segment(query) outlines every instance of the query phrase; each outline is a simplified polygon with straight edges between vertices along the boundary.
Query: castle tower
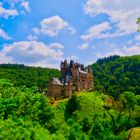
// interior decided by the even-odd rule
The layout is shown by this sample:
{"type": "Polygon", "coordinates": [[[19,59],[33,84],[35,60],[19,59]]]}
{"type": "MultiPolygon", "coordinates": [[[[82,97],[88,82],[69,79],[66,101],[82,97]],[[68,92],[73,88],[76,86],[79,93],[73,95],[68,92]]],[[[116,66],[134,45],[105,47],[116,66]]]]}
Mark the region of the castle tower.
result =
{"type": "Polygon", "coordinates": [[[67,62],[67,60],[63,61],[65,62],[61,62],[60,69],[61,67],[61,72],[62,78],[68,70],[69,66],[67,62]]]}
{"type": "Polygon", "coordinates": [[[56,98],[54,99],[65,98],[70,97],[74,92],[79,91],[92,91],[94,90],[93,73],[91,68],[89,67],[85,68],[83,64],[75,63],[74,62],[72,59],[69,64],[66,59],[63,63],[62,61],[60,66],[61,70],[61,77],[60,79],[56,78],[53,78],[49,83],[48,91],[47,95],[56,98]]]}

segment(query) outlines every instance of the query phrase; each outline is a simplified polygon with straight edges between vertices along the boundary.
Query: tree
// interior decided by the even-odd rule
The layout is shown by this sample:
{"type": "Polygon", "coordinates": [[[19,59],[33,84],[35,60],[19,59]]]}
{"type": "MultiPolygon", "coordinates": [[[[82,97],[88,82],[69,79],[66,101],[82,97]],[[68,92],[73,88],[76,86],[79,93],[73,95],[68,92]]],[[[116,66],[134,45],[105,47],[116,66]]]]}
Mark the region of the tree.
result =
{"type": "Polygon", "coordinates": [[[72,95],[72,96],[69,100],[66,106],[65,115],[66,119],[67,119],[72,116],[74,112],[80,109],[80,105],[79,100],[78,100],[76,95],[72,95]]]}
{"type": "Polygon", "coordinates": [[[139,25],[138,30],[139,33],[140,31],[140,18],[138,18],[137,23],[139,25]]]}
{"type": "Polygon", "coordinates": [[[48,131],[44,128],[39,125],[39,123],[35,123],[31,121],[26,121],[22,119],[18,119],[15,121],[12,120],[12,119],[9,119],[5,120],[0,120],[0,127],[1,125],[0,129],[1,131],[0,135],[0,139],[7,140],[35,140],[33,139],[42,140],[42,139],[45,140],[50,139],[50,136],[48,131]]]}
{"type": "Polygon", "coordinates": [[[60,71],[56,69],[47,68],[35,67],[31,67],[19,64],[0,64],[0,79],[7,79],[11,80],[14,86],[25,86],[30,88],[30,87],[34,86],[38,88],[38,92],[39,91],[41,92],[45,90],[46,92],[46,88],[48,84],[48,81],[53,77],[60,77],[60,71]]]}
{"type": "Polygon", "coordinates": [[[88,117],[87,117],[83,119],[82,122],[82,129],[84,132],[88,132],[89,131],[91,127],[91,123],[88,117]]]}
{"type": "Polygon", "coordinates": [[[137,56],[133,56],[129,57],[130,56],[124,57],[114,56],[101,59],[100,59],[95,63],[92,65],[91,66],[93,70],[94,80],[94,84],[95,90],[99,91],[99,92],[107,94],[112,96],[116,99],[118,98],[120,94],[126,91],[129,91],[134,93],[138,95],[139,93],[140,95],[140,57],[138,54],[137,56]]]}
{"type": "Polygon", "coordinates": [[[134,93],[130,92],[124,92],[124,93],[120,95],[120,101],[123,109],[128,111],[130,115],[130,118],[134,110],[137,103],[137,100],[134,93]]]}
{"type": "Polygon", "coordinates": [[[34,88],[18,87],[13,87],[9,82],[4,81],[0,82],[0,88],[4,89],[1,91],[0,106],[0,118],[6,119],[11,118],[23,118],[26,120],[36,121],[37,122],[44,126],[52,119],[54,115],[54,111],[50,104],[48,99],[44,95],[37,92],[36,91],[34,88]]]}

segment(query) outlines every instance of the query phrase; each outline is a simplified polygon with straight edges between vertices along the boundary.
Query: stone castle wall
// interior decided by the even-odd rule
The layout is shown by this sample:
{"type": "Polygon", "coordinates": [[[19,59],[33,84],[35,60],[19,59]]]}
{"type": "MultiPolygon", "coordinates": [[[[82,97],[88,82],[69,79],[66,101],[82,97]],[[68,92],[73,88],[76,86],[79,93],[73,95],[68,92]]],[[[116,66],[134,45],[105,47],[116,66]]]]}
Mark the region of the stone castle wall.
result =
{"type": "Polygon", "coordinates": [[[92,71],[89,67],[85,68],[84,69],[84,65],[78,63],[74,63],[74,61],[70,61],[70,63],[67,63],[66,59],[63,63],[62,61],[60,66],[61,68],[61,78],[59,79],[55,78],[51,79],[49,83],[48,88],[47,96],[51,96],[52,97],[56,100],[60,98],[66,98],[70,97],[73,93],[73,92],[80,91],[89,91],[94,90],[93,79],[93,75],[92,71]]]}

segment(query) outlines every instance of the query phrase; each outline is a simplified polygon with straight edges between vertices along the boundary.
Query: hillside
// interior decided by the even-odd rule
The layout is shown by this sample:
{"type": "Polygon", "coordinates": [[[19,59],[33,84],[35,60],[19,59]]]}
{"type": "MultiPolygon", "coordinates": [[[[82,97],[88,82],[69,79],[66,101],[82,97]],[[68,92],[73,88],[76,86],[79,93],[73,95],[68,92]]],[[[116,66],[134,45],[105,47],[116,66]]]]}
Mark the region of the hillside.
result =
{"type": "Polygon", "coordinates": [[[117,98],[117,96],[125,91],[130,91],[135,93],[136,94],[140,94],[140,55],[136,56],[132,56],[128,57],[113,56],[101,59],[100,59],[95,63],[92,65],[91,66],[93,70],[94,76],[94,80],[95,90],[98,91],[102,92],[106,94],[112,95],[113,97],[117,98]]]}
{"type": "MultiPolygon", "coordinates": [[[[140,96],[136,96],[132,93],[125,93],[121,96],[117,102],[112,104],[108,104],[107,100],[112,98],[98,92],[81,92],[73,96],[69,99],[62,101],[58,102],[55,106],[51,106],[48,99],[44,95],[37,92],[34,89],[22,87],[15,87],[8,81],[4,80],[0,80],[0,127],[0,139],[7,140],[14,140],[30,139],[45,140],[91,140],[95,139],[100,140],[123,140],[127,137],[129,129],[139,126],[140,114],[139,115],[140,107],[140,96]],[[130,99],[132,99],[130,103],[129,102],[130,99]],[[125,100],[125,105],[123,100],[125,100]]],[[[138,134],[136,137],[139,138],[138,134]]]]}
{"type": "MultiPolygon", "coordinates": [[[[131,91],[135,93],[136,94],[140,94],[140,56],[121,57],[119,56],[113,56],[101,59],[100,59],[95,63],[91,66],[93,70],[95,91],[97,91],[110,95],[117,98],[117,96],[125,91],[131,91]]],[[[55,77],[60,77],[60,71],[56,69],[45,68],[37,67],[30,67],[22,65],[14,64],[0,64],[0,79],[10,79],[15,86],[25,86],[29,87],[36,86],[41,91],[45,90],[47,86],[47,84],[50,78],[55,77]]]]}
{"type": "Polygon", "coordinates": [[[139,132],[138,128],[140,127],[140,99],[139,90],[140,70],[139,72],[140,64],[140,56],[124,57],[114,56],[103,59],[99,59],[92,67],[94,72],[95,88],[96,92],[83,92],[75,93],[71,98],[59,101],[58,101],[53,105],[50,104],[50,99],[47,98],[43,91],[47,86],[47,81],[52,77],[60,77],[60,70],[36,67],[29,67],[22,65],[14,65],[6,64],[0,65],[0,139],[17,140],[27,139],[28,140],[32,139],[43,140],[116,140],[120,140],[136,138],[139,139],[139,132]],[[37,87],[42,90],[37,90],[33,87],[37,87]],[[131,129],[135,130],[130,135],[131,129]]]}
{"type": "Polygon", "coordinates": [[[48,81],[53,77],[60,77],[60,73],[59,70],[55,69],[46,68],[36,67],[31,67],[23,65],[15,64],[0,64],[0,79],[9,79],[14,85],[15,86],[23,86],[30,87],[34,86],[38,88],[39,91],[42,91],[46,89],[47,87],[48,81]]]}

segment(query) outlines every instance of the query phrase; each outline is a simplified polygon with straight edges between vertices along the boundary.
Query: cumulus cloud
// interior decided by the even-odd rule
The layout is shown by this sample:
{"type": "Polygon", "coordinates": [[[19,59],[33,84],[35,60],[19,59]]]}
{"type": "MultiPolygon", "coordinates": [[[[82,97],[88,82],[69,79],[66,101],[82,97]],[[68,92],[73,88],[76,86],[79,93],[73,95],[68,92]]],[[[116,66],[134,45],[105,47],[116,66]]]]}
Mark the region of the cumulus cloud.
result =
{"type": "Polygon", "coordinates": [[[3,17],[7,19],[9,17],[13,17],[18,16],[18,11],[15,9],[6,9],[1,6],[3,5],[0,5],[0,17],[3,17]]]}
{"type": "Polygon", "coordinates": [[[30,12],[30,8],[29,3],[27,0],[5,0],[1,2],[0,3],[0,17],[5,17],[3,18],[8,19],[10,17],[14,17],[24,13],[25,14],[27,13],[25,12],[30,12]],[[8,8],[5,8],[4,6],[5,2],[8,6],[8,8]],[[22,8],[23,6],[23,10],[22,8]]]}
{"type": "MultiPolygon", "coordinates": [[[[7,45],[6,44],[0,52],[0,62],[3,63],[22,63],[27,65],[44,66],[48,66],[52,64],[53,65],[54,63],[51,63],[52,61],[56,63],[54,64],[56,65],[58,61],[59,61],[63,58],[63,54],[62,50],[57,48],[57,49],[52,48],[52,45],[47,45],[42,42],[32,41],[24,41],[20,42],[15,42],[11,44],[7,45]]],[[[61,44],[57,43],[57,45],[61,46],[61,44]]]]}
{"type": "Polygon", "coordinates": [[[0,64],[5,63],[13,63],[13,61],[10,57],[6,57],[5,54],[4,54],[0,52],[0,64]]]}
{"type": "Polygon", "coordinates": [[[38,39],[39,38],[35,35],[33,35],[29,34],[27,37],[28,40],[33,41],[38,39]]]}
{"type": "Polygon", "coordinates": [[[87,43],[85,43],[77,47],[80,48],[78,49],[84,50],[90,47],[89,46],[87,43]]]}
{"type": "Polygon", "coordinates": [[[69,23],[60,17],[61,16],[55,15],[57,16],[47,17],[49,18],[44,18],[40,23],[40,27],[36,27],[32,28],[32,34],[35,34],[31,36],[35,36],[44,35],[46,36],[55,37],[59,35],[62,31],[68,31],[71,35],[75,34],[76,30],[72,27],[71,27],[69,23]]]}
{"type": "Polygon", "coordinates": [[[94,16],[94,17],[101,14],[107,14],[111,22],[116,23],[116,25],[117,29],[116,34],[120,35],[124,35],[133,33],[133,32],[137,31],[137,27],[136,23],[138,16],[139,18],[140,9],[139,4],[140,6],[140,1],[138,0],[133,1],[127,0],[122,1],[122,0],[113,1],[111,0],[87,0],[87,1],[84,7],[85,13],[91,15],[89,16],[94,16]]]}
{"type": "Polygon", "coordinates": [[[127,48],[129,47],[124,47],[120,49],[121,48],[117,48],[113,50],[109,51],[108,51],[105,53],[96,53],[96,57],[99,58],[107,57],[113,55],[127,56],[138,55],[140,54],[140,45],[134,45],[134,46],[127,48]]]}
{"type": "Polygon", "coordinates": [[[110,30],[111,28],[110,24],[107,22],[103,22],[103,23],[96,25],[93,26],[88,29],[85,34],[80,37],[85,41],[89,41],[93,39],[104,38],[110,36],[110,34],[106,33],[105,32],[110,30]]]}
{"type": "Polygon", "coordinates": [[[51,16],[53,17],[46,18],[41,21],[41,33],[48,36],[56,36],[63,30],[68,30],[72,33],[71,34],[75,32],[75,30],[71,27],[70,27],[69,23],[62,19],[61,17],[57,16],[51,16]]]}
{"type": "Polygon", "coordinates": [[[21,7],[24,7],[27,12],[30,12],[30,8],[29,3],[28,1],[24,1],[21,3],[21,7]]]}
{"type": "Polygon", "coordinates": [[[4,39],[8,40],[12,39],[4,30],[0,28],[0,37],[4,39]]]}
{"type": "Polygon", "coordinates": [[[140,34],[136,35],[135,34],[135,39],[136,41],[140,41],[140,34]]]}
{"type": "Polygon", "coordinates": [[[40,32],[39,28],[36,27],[32,29],[33,33],[37,35],[41,34],[40,33],[40,32]]]}
{"type": "Polygon", "coordinates": [[[52,43],[48,46],[52,49],[63,49],[64,47],[64,46],[58,43],[52,43]]]}

